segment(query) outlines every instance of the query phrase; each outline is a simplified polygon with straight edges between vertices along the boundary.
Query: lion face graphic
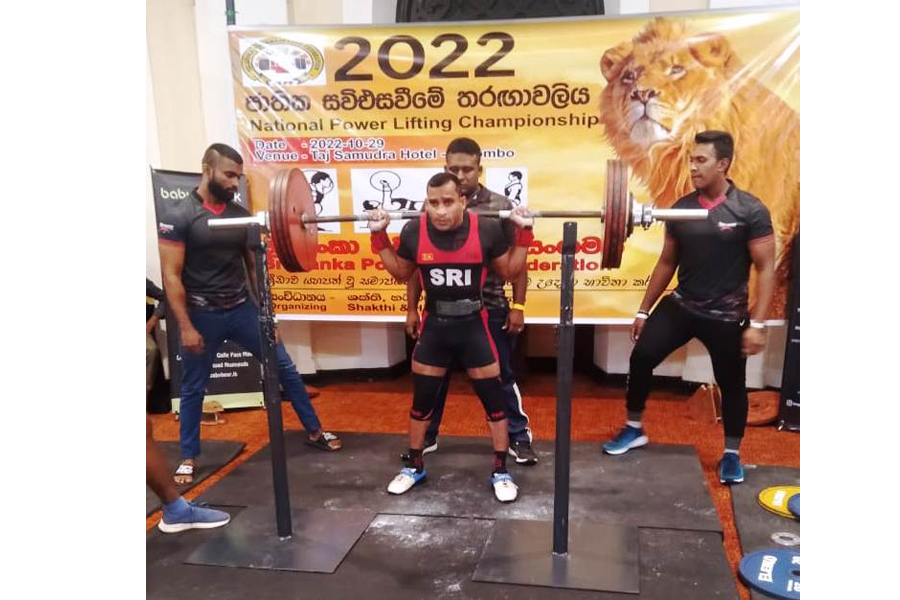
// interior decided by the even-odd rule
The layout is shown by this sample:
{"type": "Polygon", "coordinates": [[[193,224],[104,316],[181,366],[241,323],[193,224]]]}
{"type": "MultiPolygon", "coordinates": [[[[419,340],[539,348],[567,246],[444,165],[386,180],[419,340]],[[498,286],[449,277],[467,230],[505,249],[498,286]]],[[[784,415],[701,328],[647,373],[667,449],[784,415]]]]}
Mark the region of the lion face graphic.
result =
{"type": "MultiPolygon", "coordinates": [[[[685,22],[656,18],[632,39],[606,51],[600,61],[601,72],[608,83],[600,97],[600,117],[607,138],[620,158],[628,164],[633,174],[647,186],[656,205],[666,207],[693,190],[690,178],[689,159],[695,135],[706,130],[727,130],[735,139],[735,158],[728,174],[737,186],[757,196],[769,208],[775,230],[779,259],[786,255],[792,239],[799,230],[799,115],[777,95],[756,80],[735,54],[724,36],[715,33],[689,34],[685,22]]],[[[774,311],[782,311],[784,294],[782,289],[776,296],[774,311]]]]}

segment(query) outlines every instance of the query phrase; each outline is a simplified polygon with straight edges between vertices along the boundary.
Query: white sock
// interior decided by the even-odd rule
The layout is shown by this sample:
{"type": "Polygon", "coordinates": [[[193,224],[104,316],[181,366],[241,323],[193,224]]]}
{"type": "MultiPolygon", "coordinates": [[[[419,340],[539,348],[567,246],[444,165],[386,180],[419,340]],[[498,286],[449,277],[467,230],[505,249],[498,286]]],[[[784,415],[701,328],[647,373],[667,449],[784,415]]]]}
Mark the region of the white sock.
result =
{"type": "Polygon", "coordinates": [[[641,429],[642,427],[642,423],[641,421],[637,421],[627,420],[626,425],[633,428],[641,429]]]}
{"type": "Polygon", "coordinates": [[[725,449],[724,453],[732,453],[736,455],[739,455],[739,450],[729,449],[725,449]]]}

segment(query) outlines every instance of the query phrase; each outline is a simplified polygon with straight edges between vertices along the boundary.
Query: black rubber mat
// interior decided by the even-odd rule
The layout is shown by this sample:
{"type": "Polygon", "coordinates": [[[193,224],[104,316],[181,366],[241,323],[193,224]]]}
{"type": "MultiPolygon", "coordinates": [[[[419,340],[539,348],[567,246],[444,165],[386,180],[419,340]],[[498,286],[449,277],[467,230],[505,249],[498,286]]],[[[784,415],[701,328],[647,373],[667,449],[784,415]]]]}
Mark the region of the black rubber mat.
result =
{"type": "MultiPolygon", "coordinates": [[[[291,506],[299,508],[368,509],[379,513],[451,517],[498,518],[552,521],[553,514],[553,442],[535,442],[534,447],[541,459],[535,467],[518,466],[510,456],[508,465],[521,491],[517,502],[505,505],[495,501],[489,481],[492,464],[490,441],[485,438],[441,436],[438,450],[424,458],[429,479],[401,497],[387,494],[386,487],[402,466],[398,454],[407,448],[406,435],[342,433],[343,450],[327,453],[304,444],[302,431],[285,432],[291,506]]],[[[571,444],[570,518],[633,526],[721,532],[721,525],[707,489],[697,452],[690,446],[652,444],[617,457],[601,455],[599,442],[571,444]]],[[[273,503],[270,454],[267,446],[202,495],[200,499],[213,505],[246,506],[273,503]]]]}
{"type": "MultiPolygon", "coordinates": [[[[477,582],[472,581],[472,575],[493,526],[493,520],[393,515],[382,514],[376,517],[334,574],[296,573],[238,568],[187,565],[183,562],[194,549],[215,534],[214,530],[198,530],[166,535],[152,529],[147,538],[147,600],[181,598],[196,600],[281,600],[286,599],[343,600],[353,598],[403,600],[420,600],[424,598],[458,599],[575,600],[691,600],[738,599],[739,595],[725,556],[720,534],[714,532],[659,529],[641,529],[639,533],[640,593],[635,595],[477,582]]],[[[242,508],[231,508],[232,514],[238,516],[242,508]]]]}
{"type": "MultiPolygon", "coordinates": [[[[777,515],[763,508],[758,501],[759,493],[766,488],[778,486],[800,486],[800,470],[796,468],[769,466],[759,466],[745,465],[745,481],[741,484],[731,487],[731,495],[736,527],[743,555],[759,550],[770,548],[777,548],[800,551],[800,545],[788,546],[777,544],[772,538],[773,534],[784,532],[800,537],[800,524],[798,520],[777,515]]],[[[751,597],[755,600],[764,600],[768,597],[751,589],[751,597]]]]}
{"type": "MultiPolygon", "coordinates": [[[[241,442],[210,440],[203,440],[202,445],[202,453],[198,460],[199,464],[199,469],[195,471],[193,483],[189,485],[177,486],[181,493],[186,492],[220,469],[237,456],[243,449],[245,444],[241,442]]],[[[179,442],[156,442],[170,467],[173,474],[181,459],[179,442]]],[[[147,506],[147,516],[159,509],[161,505],[159,498],[148,486],[146,490],[147,506]]]]}

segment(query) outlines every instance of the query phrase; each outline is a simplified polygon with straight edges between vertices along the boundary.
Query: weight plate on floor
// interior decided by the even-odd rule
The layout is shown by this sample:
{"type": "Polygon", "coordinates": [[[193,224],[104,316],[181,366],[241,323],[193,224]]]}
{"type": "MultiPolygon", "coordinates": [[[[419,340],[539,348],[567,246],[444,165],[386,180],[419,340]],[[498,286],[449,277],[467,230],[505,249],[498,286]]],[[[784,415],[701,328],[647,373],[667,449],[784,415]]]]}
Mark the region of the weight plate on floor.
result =
{"type": "Polygon", "coordinates": [[[795,551],[774,548],[750,553],[741,559],[738,570],[740,578],[750,587],[768,596],[782,600],[800,600],[800,554],[795,551]]]}
{"type": "Polygon", "coordinates": [[[788,503],[791,497],[799,493],[800,489],[799,486],[776,486],[762,490],[758,496],[758,501],[761,506],[772,513],[789,518],[794,518],[788,507],[788,503]]]}
{"type": "Polygon", "coordinates": [[[770,537],[771,540],[776,543],[783,546],[795,546],[800,545],[800,536],[791,532],[775,532],[770,537]]]}
{"type": "Polygon", "coordinates": [[[799,519],[800,515],[800,494],[798,493],[791,497],[788,501],[788,509],[791,513],[793,515],[799,519]]]}

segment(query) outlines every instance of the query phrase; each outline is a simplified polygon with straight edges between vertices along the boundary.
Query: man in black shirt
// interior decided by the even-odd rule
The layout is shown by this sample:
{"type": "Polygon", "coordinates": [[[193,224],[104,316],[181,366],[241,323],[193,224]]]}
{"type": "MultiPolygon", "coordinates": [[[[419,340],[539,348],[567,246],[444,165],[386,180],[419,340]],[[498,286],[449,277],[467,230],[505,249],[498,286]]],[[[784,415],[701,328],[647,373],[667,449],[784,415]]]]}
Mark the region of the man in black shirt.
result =
{"type": "Polygon", "coordinates": [[[497,220],[480,218],[467,210],[465,197],[461,195],[459,178],[443,171],[429,179],[425,214],[406,224],[401,232],[399,249],[395,250],[385,231],[391,219],[384,210],[370,211],[373,252],[379,255],[387,271],[402,282],[417,273],[426,294],[425,309],[412,362],[414,387],[413,406],[410,412],[410,446],[405,468],[389,483],[388,493],[403,494],[426,477],[422,456],[426,430],[436,407],[436,397],[449,366],[456,362],[466,369],[487,414],[494,450],[494,461],[491,481],[496,498],[502,502],[515,501],[518,490],[506,468],[506,457],[509,447],[508,428],[496,347],[488,326],[482,291],[489,266],[503,278],[514,279],[524,268],[527,249],[533,238],[530,228],[533,221],[524,208],[517,208],[509,219],[518,227],[512,250],[497,220]]]}
{"type": "Polygon", "coordinates": [[[761,351],[765,344],[765,319],[774,290],[775,245],[769,212],[759,199],[737,188],[726,176],[733,159],[734,143],[730,133],[706,130],[695,137],[696,146],[691,155],[691,175],[696,191],[678,200],[673,208],[707,208],[710,214],[706,221],[667,222],[664,246],[633,324],[632,337],[636,344],[631,355],[626,397],[628,420],[618,435],[602,447],[607,454],[617,455],[649,443],[641,421],[654,368],[672,352],[696,336],[710,353],[716,380],[722,392],[725,451],[718,467],[719,480],[726,484],[741,483],[745,475],[739,457],[739,449],[747,419],[746,357],[761,351]],[[748,309],[748,283],[751,263],[757,274],[757,302],[750,316],[748,309]],[[668,285],[677,268],[678,285],[673,293],[663,299],[650,315],[650,309],[668,285]]]}
{"type": "MultiPolygon", "coordinates": [[[[176,483],[191,483],[196,467],[196,458],[200,453],[200,422],[205,389],[218,348],[225,339],[235,341],[259,359],[262,351],[259,330],[259,309],[251,298],[250,290],[256,290],[254,258],[247,246],[247,231],[230,229],[210,230],[208,221],[218,218],[246,217],[249,213],[242,207],[232,202],[243,170],[243,160],[238,152],[225,144],[212,144],[203,156],[201,183],[188,198],[172,208],[159,221],[160,255],[169,311],[179,325],[183,375],[181,388],[180,427],[182,461],[176,472],[176,483]]],[[[280,340],[276,348],[280,383],[309,435],[308,443],[324,450],[339,450],[341,441],[334,434],[323,431],[301,377],[280,340]]]]}

